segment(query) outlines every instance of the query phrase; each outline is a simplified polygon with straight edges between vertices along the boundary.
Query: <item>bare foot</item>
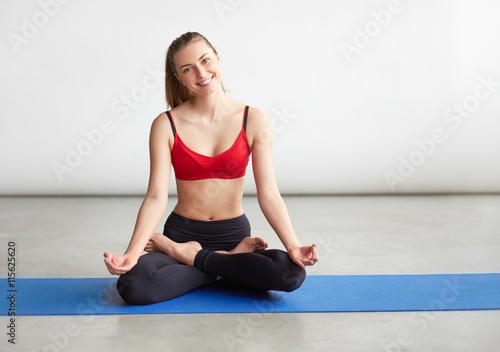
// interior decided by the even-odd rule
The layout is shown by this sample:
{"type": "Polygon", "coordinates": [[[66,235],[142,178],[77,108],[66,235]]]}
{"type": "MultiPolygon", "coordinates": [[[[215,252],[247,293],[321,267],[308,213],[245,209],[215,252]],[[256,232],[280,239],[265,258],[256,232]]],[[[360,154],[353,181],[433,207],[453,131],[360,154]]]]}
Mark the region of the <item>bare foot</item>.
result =
{"type": "Polygon", "coordinates": [[[147,252],[161,252],[166,254],[163,243],[162,238],[163,240],[164,235],[160,233],[153,233],[144,250],[147,252]]]}
{"type": "Polygon", "coordinates": [[[143,249],[147,252],[159,252],[166,253],[160,248],[162,243],[160,235],[165,237],[163,234],[156,232],[151,235],[151,237],[146,245],[147,246],[143,249]]]}
{"type": "Polygon", "coordinates": [[[197,241],[192,241],[184,243],[178,243],[171,240],[166,236],[160,233],[153,233],[150,239],[145,248],[145,251],[150,252],[159,252],[164,253],[184,264],[188,265],[193,266],[195,257],[198,251],[202,249],[201,245],[197,241]]]}
{"type": "Polygon", "coordinates": [[[247,237],[246,237],[232,250],[228,252],[226,251],[216,251],[216,253],[225,254],[230,254],[245,253],[254,252],[258,250],[264,249],[268,247],[267,243],[261,238],[255,237],[257,238],[247,237]]]}

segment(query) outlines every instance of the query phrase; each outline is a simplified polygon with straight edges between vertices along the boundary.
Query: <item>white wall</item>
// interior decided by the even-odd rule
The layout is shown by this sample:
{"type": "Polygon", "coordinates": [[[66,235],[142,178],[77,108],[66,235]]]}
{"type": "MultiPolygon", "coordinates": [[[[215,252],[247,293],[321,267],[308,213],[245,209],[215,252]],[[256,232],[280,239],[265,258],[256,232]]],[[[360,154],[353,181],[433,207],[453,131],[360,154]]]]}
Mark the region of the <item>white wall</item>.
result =
{"type": "MultiPolygon", "coordinates": [[[[349,1],[290,1],[240,0],[138,1],[126,0],[98,1],[66,0],[14,1],[0,0],[0,23],[2,62],[0,66],[0,142],[0,194],[142,194],[146,190],[149,168],[147,142],[151,121],[166,108],[162,75],[165,51],[172,40],[188,30],[199,31],[208,37],[220,52],[225,85],[234,97],[267,113],[274,126],[276,170],[281,193],[500,192],[500,20],[500,5],[496,0],[444,1],[349,1]],[[79,159],[69,155],[68,149],[87,154],[79,159]],[[108,132],[99,137],[94,130],[99,127],[108,132]],[[86,137],[84,131],[94,131],[92,137],[86,137]]],[[[255,192],[251,170],[247,174],[246,192],[255,192]]]]}

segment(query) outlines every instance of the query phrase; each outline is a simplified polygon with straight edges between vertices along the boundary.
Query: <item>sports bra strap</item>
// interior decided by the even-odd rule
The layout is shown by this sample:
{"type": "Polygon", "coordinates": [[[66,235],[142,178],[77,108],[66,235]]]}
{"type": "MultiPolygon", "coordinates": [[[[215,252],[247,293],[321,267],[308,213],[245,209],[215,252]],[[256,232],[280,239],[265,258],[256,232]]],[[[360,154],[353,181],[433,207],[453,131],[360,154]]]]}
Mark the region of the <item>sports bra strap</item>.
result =
{"type": "Polygon", "coordinates": [[[247,117],[248,115],[249,106],[246,106],[245,109],[244,117],[243,128],[246,134],[247,117]]]}
{"type": "Polygon", "coordinates": [[[175,137],[176,133],[175,125],[174,125],[172,117],[169,111],[166,111],[166,113],[170,122],[174,137],[175,137]]]}

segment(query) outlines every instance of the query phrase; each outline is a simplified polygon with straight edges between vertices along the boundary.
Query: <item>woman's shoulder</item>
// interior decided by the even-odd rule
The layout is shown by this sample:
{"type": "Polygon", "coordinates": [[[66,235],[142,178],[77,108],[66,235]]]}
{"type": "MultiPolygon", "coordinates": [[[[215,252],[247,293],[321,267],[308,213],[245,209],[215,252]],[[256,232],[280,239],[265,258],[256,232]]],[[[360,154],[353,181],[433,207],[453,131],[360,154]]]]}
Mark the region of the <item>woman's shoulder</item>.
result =
{"type": "Polygon", "coordinates": [[[167,122],[168,122],[168,118],[167,111],[169,110],[158,113],[160,114],[156,117],[155,117],[152,123],[154,125],[161,125],[167,122]]]}
{"type": "Polygon", "coordinates": [[[171,128],[168,116],[165,111],[163,111],[152,121],[151,128],[151,133],[163,135],[165,135],[168,137],[173,136],[173,130],[171,133],[171,128]]]}
{"type": "Polygon", "coordinates": [[[184,103],[168,110],[167,110],[169,113],[178,115],[181,110],[182,112],[185,108],[186,102],[184,102],[184,103]]]}
{"type": "Polygon", "coordinates": [[[242,111],[248,107],[248,112],[247,114],[248,122],[249,124],[251,120],[257,121],[261,121],[267,118],[264,112],[258,108],[247,104],[235,99],[231,97],[226,96],[226,98],[230,104],[232,113],[233,112],[238,112],[242,111]]]}
{"type": "Polygon", "coordinates": [[[267,120],[267,115],[263,111],[258,108],[253,106],[249,106],[248,114],[249,118],[251,117],[254,119],[262,120],[265,119],[267,120]]]}
{"type": "Polygon", "coordinates": [[[269,125],[269,120],[265,112],[264,112],[258,108],[257,107],[249,106],[248,112],[247,123],[248,126],[259,129],[259,128],[266,127],[269,125]]]}

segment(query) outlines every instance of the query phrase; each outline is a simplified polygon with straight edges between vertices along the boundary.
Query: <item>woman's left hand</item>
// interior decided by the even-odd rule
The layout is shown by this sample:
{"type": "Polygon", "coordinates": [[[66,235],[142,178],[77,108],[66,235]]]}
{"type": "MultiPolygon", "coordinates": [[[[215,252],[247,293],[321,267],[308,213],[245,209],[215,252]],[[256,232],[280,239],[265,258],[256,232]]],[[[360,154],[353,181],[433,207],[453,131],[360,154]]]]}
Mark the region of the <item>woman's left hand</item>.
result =
{"type": "Polygon", "coordinates": [[[292,248],[288,251],[290,257],[295,263],[303,268],[306,266],[310,266],[315,264],[318,260],[316,248],[315,244],[309,246],[298,247],[292,248]]]}

